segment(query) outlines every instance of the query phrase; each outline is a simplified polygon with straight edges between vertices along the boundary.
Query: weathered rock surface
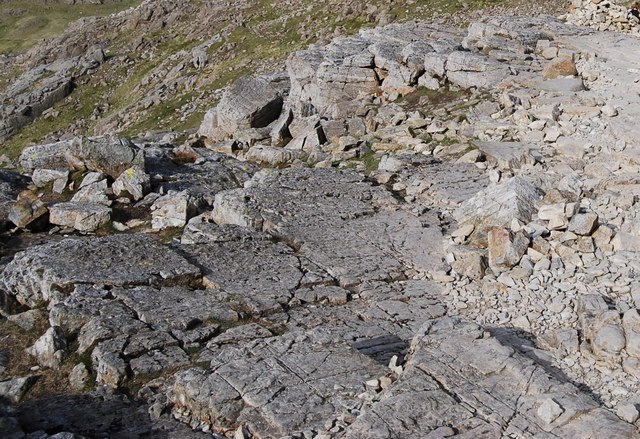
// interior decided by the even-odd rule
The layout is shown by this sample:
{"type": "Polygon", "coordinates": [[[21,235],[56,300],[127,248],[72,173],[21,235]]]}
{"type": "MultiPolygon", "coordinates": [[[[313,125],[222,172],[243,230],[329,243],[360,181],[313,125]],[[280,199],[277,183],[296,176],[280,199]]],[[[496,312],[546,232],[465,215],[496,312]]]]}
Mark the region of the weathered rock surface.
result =
{"type": "Polygon", "coordinates": [[[196,278],[201,271],[170,249],[147,236],[138,234],[91,239],[68,239],[60,242],[37,247],[18,253],[2,274],[2,280],[8,292],[14,295],[21,303],[33,306],[39,303],[59,299],[64,296],[64,292],[75,284],[92,283],[115,286],[136,285],[168,285],[187,282],[196,278]]]}
{"type": "Polygon", "coordinates": [[[24,149],[19,160],[20,165],[26,172],[31,172],[35,169],[49,169],[63,171],[68,169],[85,170],[100,172],[115,179],[124,171],[134,165],[144,169],[144,159],[142,151],[127,139],[116,136],[102,136],[89,138],[81,137],[52,144],[34,146],[24,149]]]}
{"type": "Polygon", "coordinates": [[[402,279],[407,269],[425,270],[437,263],[433,256],[439,253],[436,243],[439,232],[430,226],[436,219],[427,215],[421,218],[401,210],[389,192],[372,186],[356,173],[331,170],[289,170],[267,173],[254,177],[246,189],[217,194],[212,218],[219,224],[232,224],[255,227],[285,241],[312,262],[325,270],[343,286],[355,286],[365,279],[388,280],[402,279]],[[336,246],[335,242],[348,242],[349,246],[336,246]],[[270,209],[275,205],[279,206],[281,214],[270,209]],[[334,230],[331,235],[326,235],[326,230],[334,230]]]}
{"type": "Polygon", "coordinates": [[[531,183],[520,177],[515,177],[505,182],[494,185],[478,193],[473,197],[465,202],[454,212],[454,216],[460,224],[471,223],[475,224],[476,230],[479,232],[492,226],[509,226],[514,219],[527,223],[535,211],[535,206],[539,199],[539,193],[531,183]]]}
{"type": "Polygon", "coordinates": [[[346,437],[351,438],[366,436],[380,438],[412,437],[416,434],[427,436],[461,434],[491,437],[550,434],[556,437],[574,437],[605,434],[612,437],[625,438],[637,434],[637,429],[598,406],[595,401],[579,391],[575,386],[557,379],[542,366],[511,347],[482,331],[477,325],[451,318],[444,318],[427,323],[415,337],[405,371],[397,382],[381,394],[379,402],[375,402],[347,431],[346,437]],[[549,413],[550,402],[560,410],[549,413]]]}
{"type": "Polygon", "coordinates": [[[227,137],[243,129],[254,128],[264,128],[279,117],[283,104],[283,92],[263,78],[244,77],[235,82],[226,91],[217,107],[206,115],[198,133],[214,141],[223,140],[227,137]]]}
{"type": "MultiPolygon", "coordinates": [[[[61,416],[50,416],[49,400],[19,406],[8,423],[15,431],[37,429],[86,435],[187,437],[168,418],[221,437],[359,438],[364,437],[636,437],[640,386],[640,300],[636,275],[640,268],[639,156],[636,150],[638,101],[633,74],[640,66],[632,54],[637,41],[623,35],[604,35],[545,17],[492,17],[463,30],[416,22],[369,29],[291,54],[285,74],[245,78],[228,87],[218,107],[207,114],[200,131],[181,146],[171,144],[179,133],[149,133],[134,144],[106,137],[35,146],[21,157],[41,196],[31,199],[55,210],[68,195],[79,210],[94,203],[112,210],[114,236],[75,238],[71,229],[49,228],[50,235],[12,231],[7,242],[23,250],[4,260],[2,301],[15,313],[21,303],[47,314],[50,327],[31,349],[44,367],[61,366],[78,392],[97,384],[99,394],[75,399],[79,408],[95,405],[80,422],[72,407],[55,408],[61,416]],[[125,390],[138,402],[127,404],[113,395],[125,390]],[[50,182],[65,179],[61,192],[49,193],[50,182]],[[52,242],[31,247],[29,239],[52,242]],[[68,169],[79,170],[68,183],[68,169]]],[[[188,52],[189,65],[201,70],[209,61],[206,44],[188,52]]],[[[605,14],[605,1],[579,5],[605,14]]],[[[153,106],[158,96],[148,96],[141,105],[153,106]]]]}
{"type": "Polygon", "coordinates": [[[101,204],[90,202],[71,202],[67,203],[59,203],[49,208],[49,223],[72,228],[79,231],[88,232],[94,231],[105,225],[110,221],[111,215],[111,209],[101,204]]]}

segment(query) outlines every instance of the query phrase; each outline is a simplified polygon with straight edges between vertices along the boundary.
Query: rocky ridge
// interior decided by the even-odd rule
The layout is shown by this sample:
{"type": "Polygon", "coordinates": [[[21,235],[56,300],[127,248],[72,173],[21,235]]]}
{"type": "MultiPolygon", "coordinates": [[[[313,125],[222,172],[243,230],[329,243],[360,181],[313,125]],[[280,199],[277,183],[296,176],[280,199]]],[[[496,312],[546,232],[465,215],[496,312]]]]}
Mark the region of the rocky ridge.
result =
{"type": "MultiPolygon", "coordinates": [[[[180,146],[161,136],[130,140],[115,136],[81,138],[25,148],[19,162],[33,182],[7,172],[7,199],[18,197],[6,216],[13,225],[6,237],[44,236],[47,243],[27,247],[3,261],[2,281],[7,319],[24,324],[40,317],[45,327],[27,351],[37,363],[36,372],[65,371],[73,389],[97,388],[86,395],[65,397],[82,407],[94,406],[97,419],[87,418],[61,397],[3,407],[7,437],[173,436],[254,438],[459,437],[637,437],[640,401],[637,396],[640,361],[636,269],[640,240],[636,217],[638,174],[635,79],[634,36],[596,31],[548,17],[494,17],[462,29],[422,22],[402,23],[365,30],[293,53],[280,73],[243,78],[223,91],[219,104],[207,113],[195,138],[180,146]]],[[[34,384],[33,373],[0,381],[2,396],[17,403],[34,384]]],[[[15,353],[5,351],[0,359],[9,368],[15,353]]]]}

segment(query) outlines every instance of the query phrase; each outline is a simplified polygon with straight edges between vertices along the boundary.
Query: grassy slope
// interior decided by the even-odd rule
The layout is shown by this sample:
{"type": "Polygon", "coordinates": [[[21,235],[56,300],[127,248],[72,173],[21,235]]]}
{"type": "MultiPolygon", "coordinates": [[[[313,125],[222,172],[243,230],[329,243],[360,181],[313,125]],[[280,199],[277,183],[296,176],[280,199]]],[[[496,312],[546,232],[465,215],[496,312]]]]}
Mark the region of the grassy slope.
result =
{"type": "Polygon", "coordinates": [[[13,53],[25,50],[33,46],[38,40],[56,35],[62,32],[70,22],[83,17],[108,15],[138,4],[141,0],[123,0],[116,2],[109,2],[103,5],[86,4],[78,5],[70,5],[65,2],[43,4],[42,0],[7,0],[0,3],[0,53],[13,53]]]}
{"type": "MultiPolygon", "coordinates": [[[[241,76],[250,73],[263,65],[275,65],[293,51],[300,49],[315,41],[318,35],[328,36],[338,27],[342,33],[353,33],[362,27],[373,25],[361,17],[342,17],[339,8],[328,9],[325,3],[312,0],[298,0],[297,8],[305,12],[289,18],[285,24],[275,19],[291,12],[290,7],[271,0],[255,0],[250,9],[243,11],[249,18],[242,27],[236,27],[219,43],[214,44],[209,50],[210,61],[206,69],[198,73],[198,82],[195,90],[176,90],[172,98],[135,117],[123,130],[123,134],[131,136],[150,130],[181,130],[197,127],[206,108],[201,108],[184,120],[181,107],[197,95],[221,88],[241,76]],[[304,35],[306,29],[323,31],[304,35]]],[[[97,122],[87,119],[95,107],[103,103],[109,103],[109,111],[99,117],[112,116],[141,100],[148,91],[145,87],[136,87],[139,81],[165,58],[181,49],[189,49],[200,44],[200,40],[174,39],[160,44],[153,60],[137,59],[137,53],[120,53],[118,37],[111,42],[110,53],[128,56],[136,66],[125,72],[109,71],[108,63],[86,83],[77,88],[73,94],[53,108],[61,114],[52,120],[40,117],[2,145],[0,152],[14,159],[26,145],[41,142],[48,134],[65,131],[79,119],[85,120],[79,131],[92,135],[97,122]]],[[[34,44],[38,37],[58,33],[71,19],[88,14],[105,14],[139,2],[130,0],[108,5],[71,6],[63,4],[37,5],[37,0],[10,0],[0,4],[0,51],[24,49],[34,44]],[[13,8],[24,10],[19,20],[7,18],[7,12],[13,8]],[[17,31],[26,23],[32,23],[34,32],[17,31]]],[[[448,14],[463,11],[463,5],[469,9],[483,8],[495,5],[517,5],[523,2],[516,0],[417,0],[412,3],[391,7],[391,13],[399,20],[428,18],[436,14],[448,14]]],[[[219,31],[229,23],[225,21],[216,29],[211,29],[211,34],[219,31]]],[[[389,3],[381,0],[373,0],[373,4],[384,5],[389,3]]],[[[149,38],[157,38],[163,35],[145,35],[149,38]]],[[[123,34],[119,38],[129,38],[123,34]]]]}

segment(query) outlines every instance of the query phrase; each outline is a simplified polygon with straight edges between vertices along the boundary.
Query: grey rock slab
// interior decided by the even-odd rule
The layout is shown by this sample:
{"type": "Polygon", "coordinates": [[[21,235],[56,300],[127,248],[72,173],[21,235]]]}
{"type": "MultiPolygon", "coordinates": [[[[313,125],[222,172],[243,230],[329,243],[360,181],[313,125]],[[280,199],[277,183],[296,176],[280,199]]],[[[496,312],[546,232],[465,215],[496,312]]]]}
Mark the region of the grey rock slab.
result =
{"type": "Polygon", "coordinates": [[[238,320],[238,314],[229,307],[229,295],[219,290],[194,290],[178,287],[155,288],[149,287],[137,287],[135,288],[123,289],[119,288],[112,290],[112,294],[134,311],[139,319],[155,329],[171,329],[186,330],[208,321],[232,322],[238,320]]]}
{"type": "Polygon", "coordinates": [[[111,218],[111,208],[99,203],[91,202],[69,202],[65,203],[59,203],[54,205],[49,208],[49,223],[75,229],[79,231],[88,232],[94,231],[107,224],[111,218]]]}
{"type": "Polygon", "coordinates": [[[446,75],[448,80],[454,84],[464,88],[476,87],[483,88],[489,88],[495,86],[507,78],[510,74],[509,65],[501,63],[479,54],[468,52],[455,51],[448,56],[446,64],[446,75]]]}
{"type": "Polygon", "coordinates": [[[182,367],[190,365],[190,360],[186,353],[180,348],[176,346],[172,346],[159,350],[152,350],[138,357],[131,360],[129,364],[134,377],[143,375],[142,376],[159,372],[169,369],[182,367]]]}
{"type": "Polygon", "coordinates": [[[283,104],[283,99],[281,91],[274,87],[264,78],[250,77],[243,77],[226,89],[220,102],[210,117],[206,118],[199,130],[200,134],[212,140],[222,140],[240,130],[250,128],[260,128],[265,127],[277,119],[281,112],[283,104]]]}
{"type": "Polygon", "coordinates": [[[537,147],[531,144],[519,142],[473,142],[484,155],[489,163],[496,164],[500,169],[509,170],[515,170],[519,169],[524,165],[531,165],[535,164],[535,159],[532,155],[532,151],[537,150],[537,147]]]}
{"type": "Polygon", "coordinates": [[[428,214],[421,218],[397,209],[397,202],[391,193],[382,188],[371,186],[360,174],[329,169],[290,169],[282,171],[265,173],[253,179],[246,189],[218,194],[214,205],[213,220],[220,224],[232,224],[255,227],[285,241],[307,259],[321,267],[344,286],[357,284],[367,279],[391,280],[401,278],[408,267],[425,268],[434,266],[440,255],[440,230],[431,226],[437,220],[428,214]]]}
{"type": "Polygon", "coordinates": [[[19,302],[32,306],[55,298],[59,299],[75,284],[96,284],[116,286],[149,285],[162,285],[166,286],[184,284],[199,277],[200,270],[175,252],[151,237],[141,234],[131,234],[89,239],[68,239],[58,242],[34,247],[18,253],[5,269],[1,277],[7,291],[16,296],[19,302]]]}
{"type": "Polygon", "coordinates": [[[35,169],[48,169],[61,171],[72,170],[85,170],[101,172],[115,179],[125,170],[134,165],[144,168],[144,158],[142,150],[127,139],[113,135],[87,138],[81,137],[66,141],[29,147],[24,149],[19,159],[20,166],[27,172],[31,172],[35,169]]]}
{"type": "Polygon", "coordinates": [[[539,86],[541,90],[550,92],[569,93],[574,93],[579,92],[585,90],[585,87],[582,78],[559,78],[555,79],[551,79],[543,81],[539,86]]]}
{"type": "Polygon", "coordinates": [[[346,438],[368,437],[385,438],[399,438],[434,435],[443,424],[452,427],[459,434],[497,438],[507,435],[549,435],[565,438],[595,434],[605,434],[610,437],[627,438],[639,434],[636,427],[621,420],[576,387],[499,340],[483,332],[482,328],[457,317],[445,317],[427,322],[414,338],[405,370],[400,379],[381,395],[379,402],[373,402],[347,430],[346,438]],[[547,410],[550,399],[563,410],[547,410]]]}
{"type": "Polygon", "coordinates": [[[69,171],[62,171],[46,169],[35,169],[33,172],[31,177],[34,184],[38,187],[44,187],[48,184],[52,182],[56,185],[60,186],[63,188],[65,187],[69,177],[69,171]]]}
{"type": "Polygon", "coordinates": [[[179,192],[185,191],[197,200],[198,204],[202,201],[208,205],[212,205],[215,194],[221,191],[240,187],[250,178],[256,170],[256,166],[246,162],[242,162],[232,157],[197,148],[197,153],[203,156],[202,161],[177,165],[170,161],[166,156],[164,151],[160,150],[149,152],[147,156],[147,172],[154,175],[161,175],[161,180],[152,182],[152,189],[166,193],[170,191],[179,192]]]}
{"type": "Polygon", "coordinates": [[[395,164],[392,170],[396,176],[390,181],[402,183],[406,188],[403,193],[424,205],[434,205],[449,208],[469,199],[485,188],[490,183],[485,173],[472,164],[461,164],[447,163],[432,157],[417,155],[392,155],[392,160],[395,164]]]}
{"type": "Polygon", "coordinates": [[[593,212],[588,212],[584,213],[579,213],[573,216],[570,221],[568,226],[568,230],[579,235],[591,235],[596,228],[598,224],[598,215],[593,212]]]}
{"type": "Polygon", "coordinates": [[[195,217],[190,220],[184,230],[181,239],[181,244],[203,244],[221,242],[244,241],[261,241],[270,240],[270,236],[265,233],[257,231],[252,228],[229,224],[217,225],[211,218],[211,213],[206,213],[195,217]]]}
{"type": "Polygon", "coordinates": [[[103,341],[97,344],[91,352],[91,356],[92,366],[96,374],[96,382],[114,388],[118,388],[128,377],[128,366],[122,354],[126,341],[126,337],[119,337],[114,339],[103,341]]]}
{"type": "Polygon", "coordinates": [[[107,302],[103,306],[89,310],[76,310],[76,315],[85,311],[84,316],[87,321],[80,329],[77,337],[78,343],[78,353],[82,354],[91,353],[92,348],[99,342],[102,346],[100,353],[92,352],[96,355],[119,354],[124,349],[124,345],[126,338],[121,336],[133,335],[137,334],[146,329],[146,325],[136,318],[136,316],[128,309],[116,303],[111,306],[107,302]],[[99,311],[95,315],[87,316],[86,311],[99,311]],[[121,340],[121,345],[115,345],[113,340],[121,340]],[[106,314],[106,310],[115,311],[113,314],[106,314]]]}
{"type": "Polygon", "coordinates": [[[37,145],[28,147],[23,150],[18,160],[20,166],[26,173],[32,173],[36,169],[45,169],[63,172],[68,171],[68,164],[65,156],[65,152],[71,141],[61,141],[56,143],[37,145]]]}
{"type": "Polygon", "coordinates": [[[143,151],[126,138],[113,135],[86,138],[82,137],[76,138],[71,141],[65,149],[64,154],[68,164],[71,169],[95,171],[109,176],[114,179],[118,178],[122,172],[134,166],[144,169],[144,158],[143,151]]]}
{"type": "Polygon", "coordinates": [[[364,390],[364,381],[383,376],[386,372],[386,366],[377,363],[354,349],[347,340],[324,340],[297,330],[278,336],[255,339],[218,348],[210,370],[193,369],[177,373],[168,388],[168,398],[174,405],[174,410],[187,411],[189,415],[215,428],[234,428],[242,424],[266,437],[276,437],[321,427],[329,420],[335,419],[349,407],[357,408],[361,405],[356,396],[364,390]]]}
{"type": "Polygon", "coordinates": [[[181,192],[172,192],[157,199],[151,207],[152,214],[152,221],[151,225],[153,230],[159,231],[168,228],[180,228],[185,226],[191,217],[197,214],[198,208],[196,200],[186,190],[181,192]]]}
{"type": "Polygon", "coordinates": [[[74,195],[71,200],[71,202],[78,203],[90,203],[101,204],[109,207],[111,203],[107,194],[108,182],[103,178],[98,181],[87,183],[83,182],[79,190],[74,195]]]}
{"type": "MultiPolygon", "coordinates": [[[[80,331],[87,332],[84,328],[89,322],[94,329],[107,334],[107,338],[115,334],[128,333],[127,327],[131,326],[135,329],[139,329],[142,325],[138,322],[132,310],[119,301],[110,300],[110,291],[101,287],[79,284],[64,300],[53,305],[49,312],[49,325],[60,327],[66,335],[72,338],[77,338],[80,331]]],[[[97,337],[91,336],[87,346],[103,335],[97,337]]]]}
{"type": "Polygon", "coordinates": [[[269,241],[253,241],[237,242],[226,242],[190,245],[182,246],[182,250],[188,253],[191,259],[202,268],[206,288],[220,289],[228,294],[249,312],[255,315],[282,310],[288,303],[304,275],[299,259],[290,248],[282,244],[275,244],[269,241]]]}
{"type": "Polygon", "coordinates": [[[24,396],[33,385],[34,385],[38,378],[35,374],[30,376],[16,378],[0,381],[0,399],[4,399],[15,404],[19,403],[24,396]]]}
{"type": "MultiPolygon", "coordinates": [[[[288,100],[294,113],[298,116],[302,116],[309,111],[306,102],[320,114],[332,113],[335,108],[345,104],[349,106],[356,99],[374,93],[379,84],[379,80],[373,68],[373,57],[368,54],[362,58],[363,48],[352,53],[342,53],[336,57],[332,51],[318,46],[312,46],[305,50],[294,53],[287,60],[287,70],[291,80],[291,90],[288,100]],[[324,62],[327,58],[332,58],[336,61],[324,62]],[[348,58],[351,54],[356,57],[348,58]]],[[[363,45],[349,45],[349,48],[367,46],[363,45]]]]}
{"type": "MultiPolygon", "coordinates": [[[[261,145],[255,145],[243,156],[248,162],[276,167],[282,167],[292,163],[296,160],[306,160],[309,156],[309,154],[301,149],[299,150],[280,148],[261,145]]],[[[303,138],[302,144],[304,144],[304,140],[303,138]]]]}

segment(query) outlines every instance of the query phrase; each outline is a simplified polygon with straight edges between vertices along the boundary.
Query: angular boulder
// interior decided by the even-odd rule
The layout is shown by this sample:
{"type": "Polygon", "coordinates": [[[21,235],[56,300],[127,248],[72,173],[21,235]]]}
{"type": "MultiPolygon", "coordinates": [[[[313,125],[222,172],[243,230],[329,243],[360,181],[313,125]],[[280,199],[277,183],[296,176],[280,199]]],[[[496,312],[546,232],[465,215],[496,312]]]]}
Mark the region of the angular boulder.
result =
{"type": "Polygon", "coordinates": [[[528,181],[520,177],[514,177],[506,181],[489,187],[479,192],[456,209],[453,214],[459,224],[474,224],[476,232],[482,232],[493,226],[508,227],[514,218],[528,224],[532,215],[536,210],[536,204],[540,197],[537,189],[528,181]]]}
{"type": "Polygon", "coordinates": [[[508,65],[496,61],[479,54],[469,52],[455,51],[448,56],[446,66],[447,71],[446,75],[448,80],[454,84],[464,88],[476,87],[481,88],[490,88],[495,86],[504,80],[511,74],[508,65]]]}
{"type": "Polygon", "coordinates": [[[216,108],[208,112],[199,130],[199,134],[213,141],[223,140],[231,136],[237,131],[250,128],[260,128],[265,127],[278,118],[281,112],[283,104],[283,99],[281,91],[271,85],[266,79],[257,77],[243,77],[232,84],[225,92],[220,102],[216,108]]]}
{"type": "Polygon", "coordinates": [[[99,203],[91,202],[70,202],[66,203],[61,203],[51,206],[49,210],[49,222],[59,226],[72,228],[79,231],[86,232],[90,232],[95,231],[109,222],[111,218],[111,208],[99,203]]]}

